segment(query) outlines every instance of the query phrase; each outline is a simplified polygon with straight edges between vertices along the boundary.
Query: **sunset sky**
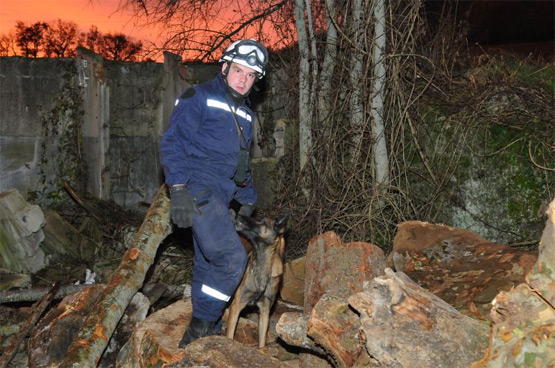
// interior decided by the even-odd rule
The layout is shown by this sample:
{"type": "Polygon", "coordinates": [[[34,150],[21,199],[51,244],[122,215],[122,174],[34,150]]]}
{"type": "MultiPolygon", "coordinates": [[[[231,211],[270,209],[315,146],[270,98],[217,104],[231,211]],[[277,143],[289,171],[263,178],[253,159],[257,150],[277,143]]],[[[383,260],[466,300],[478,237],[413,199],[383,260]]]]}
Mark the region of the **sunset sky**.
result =
{"type": "Polygon", "coordinates": [[[122,33],[137,40],[154,39],[153,32],[136,27],[129,11],[125,12],[118,11],[119,0],[0,0],[0,34],[4,34],[15,28],[16,21],[21,20],[27,24],[31,24],[40,21],[50,23],[58,19],[66,21],[72,21],[78,24],[82,31],[86,31],[94,24],[102,33],[122,33]]]}
{"type": "MultiPolygon", "coordinates": [[[[133,15],[129,10],[125,11],[118,10],[121,0],[0,0],[0,34],[5,34],[14,30],[16,21],[20,20],[29,25],[38,21],[50,23],[58,19],[76,22],[84,33],[93,25],[97,27],[102,33],[122,33],[145,44],[156,39],[156,32],[136,26],[133,15]]],[[[553,0],[537,0],[519,1],[515,0],[493,1],[482,0],[474,1],[469,38],[472,42],[489,43],[495,44],[502,43],[540,41],[553,41],[554,33],[553,29],[555,9],[553,0]]],[[[426,6],[439,9],[426,9],[432,14],[438,13],[443,4],[441,1],[429,1],[426,6]]],[[[461,4],[467,4],[473,3],[468,1],[461,4]]]]}

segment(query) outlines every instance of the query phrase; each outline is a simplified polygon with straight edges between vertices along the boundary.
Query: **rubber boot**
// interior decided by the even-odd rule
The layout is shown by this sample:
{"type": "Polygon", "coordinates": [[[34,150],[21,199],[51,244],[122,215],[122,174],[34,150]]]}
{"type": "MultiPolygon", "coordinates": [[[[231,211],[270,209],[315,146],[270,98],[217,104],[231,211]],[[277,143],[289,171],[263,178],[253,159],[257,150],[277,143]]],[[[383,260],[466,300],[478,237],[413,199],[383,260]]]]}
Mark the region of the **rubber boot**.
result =
{"type": "Polygon", "coordinates": [[[183,348],[193,341],[202,337],[208,336],[214,334],[214,326],[215,322],[192,317],[192,318],[178,346],[179,348],[183,348]]]}

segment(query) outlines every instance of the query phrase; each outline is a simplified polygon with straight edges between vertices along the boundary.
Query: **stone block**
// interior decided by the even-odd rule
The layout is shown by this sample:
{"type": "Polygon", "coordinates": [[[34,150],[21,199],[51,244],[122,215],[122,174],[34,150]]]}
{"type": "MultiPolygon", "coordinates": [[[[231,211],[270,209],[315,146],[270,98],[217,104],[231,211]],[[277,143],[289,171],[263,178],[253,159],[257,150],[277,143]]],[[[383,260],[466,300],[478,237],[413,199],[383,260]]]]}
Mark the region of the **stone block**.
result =
{"type": "Polygon", "coordinates": [[[11,190],[6,192],[0,193],[0,266],[14,272],[28,272],[33,273],[45,267],[47,262],[44,252],[39,247],[44,238],[44,234],[42,228],[45,223],[44,215],[40,207],[27,203],[17,190],[11,190]]]}
{"type": "Polygon", "coordinates": [[[285,265],[283,277],[282,287],[280,291],[280,296],[282,300],[301,306],[304,306],[304,291],[306,263],[306,257],[302,257],[289,262],[285,265]]]}
{"type": "Polygon", "coordinates": [[[324,294],[347,299],[350,295],[363,290],[363,284],[370,281],[376,277],[383,275],[386,267],[385,256],[382,249],[372,244],[363,242],[343,243],[342,239],[333,232],[327,232],[313,238],[309,243],[306,258],[306,275],[304,293],[304,313],[310,313],[315,305],[324,294]]]}

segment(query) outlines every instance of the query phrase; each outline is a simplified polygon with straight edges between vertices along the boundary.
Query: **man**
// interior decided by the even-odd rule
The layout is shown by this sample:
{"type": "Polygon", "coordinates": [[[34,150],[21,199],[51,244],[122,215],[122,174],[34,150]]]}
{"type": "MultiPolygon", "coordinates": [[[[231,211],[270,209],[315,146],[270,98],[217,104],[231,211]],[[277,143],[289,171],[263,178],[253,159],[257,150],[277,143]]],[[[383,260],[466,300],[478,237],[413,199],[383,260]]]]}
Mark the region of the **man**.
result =
{"type": "Polygon", "coordinates": [[[245,102],[256,81],[265,75],[268,57],[266,48],[252,38],[235,42],[228,47],[220,60],[223,64],[221,71],[213,80],[188,89],[179,97],[170,120],[170,125],[161,140],[161,155],[165,173],[165,180],[170,192],[172,221],[180,228],[192,227],[194,246],[194,265],[192,285],[192,318],[179,344],[180,348],[201,337],[218,333],[224,308],[240,282],[247,262],[247,256],[235,229],[229,210],[230,202],[234,199],[241,204],[239,214],[248,216],[252,214],[257,196],[251,180],[249,152],[255,115],[245,102]]]}

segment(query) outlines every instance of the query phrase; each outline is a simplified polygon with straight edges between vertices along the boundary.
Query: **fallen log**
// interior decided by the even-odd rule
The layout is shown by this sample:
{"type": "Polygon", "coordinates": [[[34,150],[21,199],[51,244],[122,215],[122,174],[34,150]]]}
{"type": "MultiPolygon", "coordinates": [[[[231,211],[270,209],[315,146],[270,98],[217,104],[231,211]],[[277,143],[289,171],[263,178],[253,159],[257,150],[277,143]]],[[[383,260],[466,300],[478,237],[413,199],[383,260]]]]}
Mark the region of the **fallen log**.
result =
{"type": "Polygon", "coordinates": [[[54,366],[63,360],[77,333],[93,307],[99,299],[105,289],[106,285],[99,284],[83,289],[78,292],[65,297],[62,301],[48,311],[37,324],[29,337],[27,345],[28,357],[28,368],[41,368],[54,366]]]}
{"type": "MultiPolygon", "coordinates": [[[[39,300],[47,294],[51,288],[49,287],[37,287],[37,288],[13,290],[5,291],[0,291],[0,304],[6,303],[21,302],[35,301],[39,300]]],[[[92,285],[87,284],[83,284],[79,285],[62,285],[53,297],[53,300],[60,299],[66,296],[74,293],[91,286],[92,285]]]]}
{"type": "Polygon", "coordinates": [[[0,367],[5,368],[14,357],[21,342],[25,337],[38,320],[53,299],[53,296],[56,292],[58,290],[59,284],[56,283],[50,290],[46,295],[44,295],[40,302],[33,306],[33,312],[31,316],[20,329],[17,334],[11,342],[0,358],[0,367]]]}
{"type": "MultiPolygon", "coordinates": [[[[47,294],[50,288],[46,287],[36,287],[36,288],[12,290],[6,291],[0,291],[0,304],[9,303],[36,301],[41,299],[46,294],[47,294]]],[[[186,286],[180,285],[144,284],[143,289],[143,293],[149,298],[150,304],[154,304],[160,297],[173,298],[181,298],[186,290],[186,286]]],[[[54,294],[53,300],[61,299],[71,294],[73,294],[94,285],[102,285],[100,284],[82,284],[78,285],[65,285],[61,286],[55,296],[54,294]]]]}
{"type": "Polygon", "coordinates": [[[169,199],[167,195],[166,186],[162,185],[158,191],[148,211],[144,221],[134,238],[133,246],[128,249],[124,255],[120,266],[116,269],[108,282],[102,295],[91,310],[64,358],[58,367],[70,367],[83,366],[92,367],[97,366],[98,362],[126,308],[135,294],[141,287],[144,281],[146,273],[154,261],[156,253],[160,243],[171,231],[169,208],[169,199]]]}

